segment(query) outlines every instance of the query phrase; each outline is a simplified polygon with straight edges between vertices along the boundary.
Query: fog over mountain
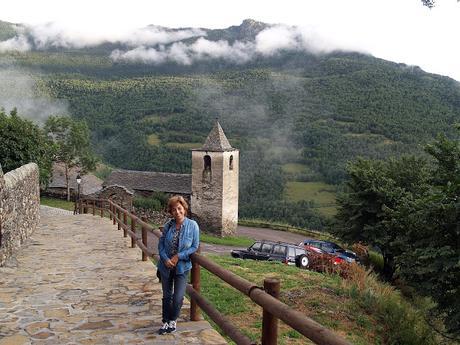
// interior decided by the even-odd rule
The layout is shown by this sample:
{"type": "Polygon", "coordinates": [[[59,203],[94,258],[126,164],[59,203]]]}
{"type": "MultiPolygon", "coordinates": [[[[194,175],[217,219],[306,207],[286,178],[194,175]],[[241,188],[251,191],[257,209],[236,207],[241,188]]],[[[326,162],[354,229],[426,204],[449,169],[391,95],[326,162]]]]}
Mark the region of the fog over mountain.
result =
{"type": "Polygon", "coordinates": [[[66,49],[95,47],[105,43],[121,46],[110,51],[110,56],[113,61],[131,61],[155,64],[170,62],[186,65],[192,64],[196,61],[211,59],[221,59],[243,64],[259,56],[265,57],[275,55],[282,51],[304,51],[315,54],[328,53],[335,50],[358,51],[357,47],[332,41],[322,36],[312,28],[290,26],[281,24],[267,24],[248,19],[239,26],[233,26],[226,29],[214,29],[186,28],[172,29],[151,25],[125,34],[109,37],[77,35],[66,31],[52,23],[33,26],[11,25],[15,32],[8,38],[0,42],[0,52],[16,51],[21,52],[37,50],[44,51],[57,48],[66,49]]]}

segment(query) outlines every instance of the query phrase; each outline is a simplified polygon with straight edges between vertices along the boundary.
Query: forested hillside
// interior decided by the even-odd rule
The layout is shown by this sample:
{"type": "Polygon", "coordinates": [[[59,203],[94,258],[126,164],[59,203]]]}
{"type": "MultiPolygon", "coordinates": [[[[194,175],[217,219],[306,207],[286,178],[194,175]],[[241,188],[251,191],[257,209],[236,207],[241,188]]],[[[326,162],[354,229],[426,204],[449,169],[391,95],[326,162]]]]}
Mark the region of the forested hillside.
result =
{"type": "MultiPolygon", "coordinates": [[[[319,54],[286,49],[270,56],[257,56],[243,63],[225,58],[208,58],[185,64],[167,60],[162,63],[117,60],[110,57],[114,49],[125,49],[122,43],[110,42],[96,46],[81,48],[50,47],[46,49],[35,49],[22,53],[6,51],[0,54],[3,69],[11,67],[35,71],[40,77],[35,89],[37,93],[68,101],[70,115],[87,121],[91,130],[94,148],[105,162],[120,168],[177,172],[190,172],[190,148],[201,146],[217,116],[232,145],[241,150],[241,216],[268,218],[304,226],[322,227],[323,219],[313,210],[316,205],[306,201],[291,201],[286,199],[286,181],[321,181],[339,185],[345,178],[345,163],[358,157],[383,158],[408,153],[423,154],[422,145],[430,141],[438,132],[453,133],[453,124],[460,121],[460,88],[458,82],[446,77],[426,73],[417,67],[394,63],[357,53],[334,52],[319,54]],[[302,168],[288,172],[292,164],[302,168]]],[[[209,41],[225,40],[249,42],[269,25],[246,20],[241,26],[220,30],[202,29],[209,41]]],[[[3,22],[0,26],[0,38],[11,37],[11,31],[6,34],[3,22]]],[[[197,36],[183,39],[184,44],[197,41],[197,36]]]]}

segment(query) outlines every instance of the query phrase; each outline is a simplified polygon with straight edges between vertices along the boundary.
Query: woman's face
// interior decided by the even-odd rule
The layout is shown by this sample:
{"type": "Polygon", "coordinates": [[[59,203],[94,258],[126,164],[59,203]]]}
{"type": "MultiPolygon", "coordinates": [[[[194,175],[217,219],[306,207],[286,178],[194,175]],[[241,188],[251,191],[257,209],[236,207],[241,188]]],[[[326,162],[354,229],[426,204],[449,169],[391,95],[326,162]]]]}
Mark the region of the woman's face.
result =
{"type": "Polygon", "coordinates": [[[179,203],[175,203],[177,204],[172,205],[171,210],[170,208],[172,216],[175,218],[176,222],[181,222],[184,220],[185,216],[185,210],[183,206],[179,203]]]}

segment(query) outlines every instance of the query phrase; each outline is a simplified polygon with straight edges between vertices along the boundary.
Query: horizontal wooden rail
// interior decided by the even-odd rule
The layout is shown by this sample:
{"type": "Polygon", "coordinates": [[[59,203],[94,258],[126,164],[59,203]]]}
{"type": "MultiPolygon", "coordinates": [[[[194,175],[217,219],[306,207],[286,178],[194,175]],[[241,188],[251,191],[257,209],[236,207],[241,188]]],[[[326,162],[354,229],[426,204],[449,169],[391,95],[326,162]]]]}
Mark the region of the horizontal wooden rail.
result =
{"type": "MultiPolygon", "coordinates": [[[[192,263],[199,268],[201,266],[247,296],[253,301],[274,317],[278,318],[297,331],[319,345],[350,345],[350,343],[338,335],[280,301],[255,284],[227,270],[200,254],[194,252],[191,256],[192,263]]],[[[161,237],[161,231],[156,229],[140,218],[124,209],[110,200],[100,200],[92,199],[88,201],[84,200],[79,201],[79,212],[86,211],[91,207],[94,215],[96,208],[96,201],[100,202],[103,208],[107,203],[109,214],[113,220],[113,224],[117,223],[132,239],[132,247],[136,244],[142,250],[143,256],[153,257],[159,260],[159,255],[148,248],[145,234],[140,238],[136,232],[136,226],[151,232],[157,237],[161,237]],[[131,225],[128,225],[127,216],[131,221],[131,225]]],[[[202,296],[191,285],[187,285],[186,289],[193,302],[203,309],[212,320],[233,340],[238,344],[248,345],[253,343],[250,339],[229,323],[228,319],[220,313],[202,296]]],[[[192,283],[199,288],[199,280],[192,283]]]]}
{"type": "Polygon", "coordinates": [[[222,329],[222,331],[238,344],[241,345],[252,345],[257,343],[251,341],[250,339],[241,332],[224,316],[208,301],[195,290],[189,283],[186,288],[186,291],[192,299],[194,299],[202,310],[222,329]]]}

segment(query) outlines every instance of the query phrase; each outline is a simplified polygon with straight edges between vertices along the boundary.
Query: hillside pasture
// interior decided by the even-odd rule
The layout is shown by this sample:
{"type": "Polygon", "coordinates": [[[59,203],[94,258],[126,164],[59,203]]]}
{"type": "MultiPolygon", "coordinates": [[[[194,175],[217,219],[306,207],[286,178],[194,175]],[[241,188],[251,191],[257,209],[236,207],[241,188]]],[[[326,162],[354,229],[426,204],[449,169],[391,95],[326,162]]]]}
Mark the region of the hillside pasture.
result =
{"type": "Polygon", "coordinates": [[[165,144],[167,147],[183,149],[195,149],[199,148],[203,146],[203,143],[185,142],[186,143],[170,142],[172,143],[167,143],[165,144]]]}
{"type": "MultiPolygon", "coordinates": [[[[300,201],[313,201],[319,212],[325,216],[330,217],[334,216],[337,212],[336,207],[336,190],[334,186],[321,182],[310,182],[288,181],[286,184],[285,195],[286,199],[293,202],[300,201]]],[[[293,165],[292,169],[299,169],[298,165],[293,165]]]]}
{"type": "MultiPolygon", "coordinates": [[[[296,310],[304,314],[357,345],[372,344],[421,344],[428,345],[435,344],[435,336],[426,324],[422,312],[411,305],[393,288],[386,284],[378,282],[375,276],[358,267],[348,281],[335,274],[325,274],[304,270],[274,262],[235,259],[230,257],[213,256],[209,257],[221,266],[262,287],[264,277],[280,278],[281,286],[280,300],[296,310]]],[[[261,334],[261,320],[262,310],[248,298],[205,270],[202,269],[201,292],[213,305],[254,341],[259,342],[261,334]]],[[[314,344],[306,338],[280,321],[278,344],[314,344]]]]}
{"type": "Polygon", "coordinates": [[[330,206],[336,204],[336,190],[334,186],[321,182],[310,182],[288,181],[286,185],[286,189],[285,193],[286,197],[289,201],[313,201],[317,204],[321,206],[330,206]]]}
{"type": "Polygon", "coordinates": [[[151,134],[147,136],[147,141],[149,145],[158,145],[162,142],[161,141],[157,134],[151,134]]]}

